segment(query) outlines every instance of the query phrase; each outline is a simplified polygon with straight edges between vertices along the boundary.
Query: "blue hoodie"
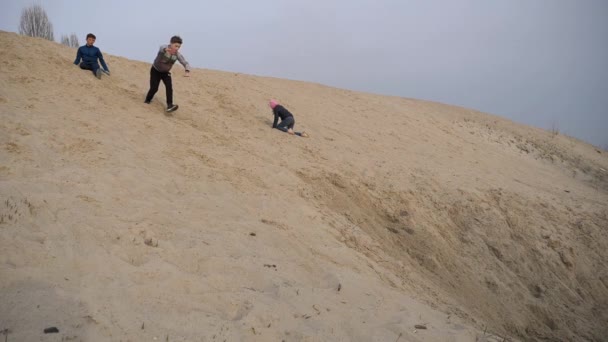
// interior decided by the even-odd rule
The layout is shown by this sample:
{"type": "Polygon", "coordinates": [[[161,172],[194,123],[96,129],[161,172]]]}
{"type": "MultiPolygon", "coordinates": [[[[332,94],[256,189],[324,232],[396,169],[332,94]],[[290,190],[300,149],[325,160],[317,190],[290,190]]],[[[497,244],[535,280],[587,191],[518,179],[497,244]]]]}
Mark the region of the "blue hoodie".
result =
{"type": "Polygon", "coordinates": [[[99,58],[99,62],[104,70],[110,72],[104,60],[100,49],[92,45],[85,45],[80,47],[77,51],[77,55],[74,64],[79,65],[81,58],[84,63],[91,64],[97,64],[99,58]]]}

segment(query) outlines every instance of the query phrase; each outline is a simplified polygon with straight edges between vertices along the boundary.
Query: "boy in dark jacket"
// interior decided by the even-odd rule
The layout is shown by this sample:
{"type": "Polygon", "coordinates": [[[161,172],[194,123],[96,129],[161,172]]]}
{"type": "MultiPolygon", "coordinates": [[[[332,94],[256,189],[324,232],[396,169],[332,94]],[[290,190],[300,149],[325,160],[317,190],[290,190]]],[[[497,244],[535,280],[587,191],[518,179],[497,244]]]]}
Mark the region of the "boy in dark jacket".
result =
{"type": "Polygon", "coordinates": [[[269,103],[274,115],[274,119],[272,127],[288,133],[292,135],[296,135],[304,137],[308,137],[308,134],[305,132],[294,132],[293,127],[294,129],[295,121],[293,114],[275,100],[271,99],[269,103]],[[279,124],[279,118],[281,119],[279,124]]]}
{"type": "Polygon", "coordinates": [[[161,80],[162,80],[166,88],[167,112],[172,112],[178,109],[178,105],[173,103],[173,94],[171,74],[170,71],[176,61],[179,61],[185,69],[185,76],[189,76],[190,68],[189,64],[181,53],[179,53],[182,43],[182,39],[178,36],[173,36],[170,40],[170,45],[162,45],[159,50],[150,71],[150,88],[145,99],[145,103],[149,104],[157,91],[161,80]]]}
{"type": "Polygon", "coordinates": [[[100,79],[102,75],[102,69],[99,68],[99,62],[103,68],[103,73],[104,71],[107,75],[111,74],[103,58],[103,56],[99,48],[98,48],[93,45],[96,39],[96,35],[89,33],[86,38],[87,44],[80,47],[77,51],[77,55],[74,64],[77,65],[80,63],[80,69],[91,70],[96,77],[100,79]]]}

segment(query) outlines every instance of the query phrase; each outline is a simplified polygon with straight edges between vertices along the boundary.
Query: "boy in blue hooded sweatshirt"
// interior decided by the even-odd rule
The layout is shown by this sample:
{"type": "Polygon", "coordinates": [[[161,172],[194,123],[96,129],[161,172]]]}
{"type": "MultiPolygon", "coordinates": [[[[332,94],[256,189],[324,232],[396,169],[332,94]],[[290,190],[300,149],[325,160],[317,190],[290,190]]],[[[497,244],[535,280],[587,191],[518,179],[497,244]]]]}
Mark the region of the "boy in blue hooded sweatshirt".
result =
{"type": "Polygon", "coordinates": [[[86,45],[80,47],[77,51],[77,55],[74,64],[79,65],[81,69],[87,70],[91,70],[96,77],[100,79],[102,75],[102,69],[99,68],[99,62],[103,68],[103,72],[110,76],[110,72],[105,62],[102,54],[99,48],[98,48],[93,45],[96,39],[96,35],[89,33],[86,38],[86,45]]]}

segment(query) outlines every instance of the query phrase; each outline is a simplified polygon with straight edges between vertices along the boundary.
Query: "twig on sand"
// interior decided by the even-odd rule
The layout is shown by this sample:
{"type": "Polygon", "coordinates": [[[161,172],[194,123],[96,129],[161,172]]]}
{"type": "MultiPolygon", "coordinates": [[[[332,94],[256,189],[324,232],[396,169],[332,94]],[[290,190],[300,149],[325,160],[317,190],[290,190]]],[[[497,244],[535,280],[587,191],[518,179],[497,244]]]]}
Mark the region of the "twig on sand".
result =
{"type": "Polygon", "coordinates": [[[315,304],[312,305],[313,309],[317,312],[317,315],[320,315],[321,313],[319,309],[317,308],[315,304]]]}
{"type": "Polygon", "coordinates": [[[400,338],[401,338],[403,333],[399,333],[398,337],[395,342],[398,342],[400,338]]]}

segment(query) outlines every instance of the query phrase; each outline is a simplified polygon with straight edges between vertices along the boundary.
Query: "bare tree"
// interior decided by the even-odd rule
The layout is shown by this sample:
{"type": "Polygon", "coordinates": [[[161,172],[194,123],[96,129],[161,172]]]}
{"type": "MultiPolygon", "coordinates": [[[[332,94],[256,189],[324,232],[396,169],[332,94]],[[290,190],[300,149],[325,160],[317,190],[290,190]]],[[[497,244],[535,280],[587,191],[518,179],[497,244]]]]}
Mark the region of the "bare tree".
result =
{"type": "Polygon", "coordinates": [[[560,132],[559,127],[559,122],[556,120],[555,119],[552,123],[551,129],[550,131],[553,137],[554,136],[559,135],[560,132]]]}
{"type": "Polygon", "coordinates": [[[79,47],[79,44],[78,39],[76,34],[73,33],[68,36],[69,35],[62,35],[61,38],[61,43],[67,46],[75,48],[79,47]]]}
{"type": "Polygon", "coordinates": [[[19,33],[25,35],[33,37],[38,37],[53,41],[54,39],[53,27],[44,9],[41,5],[35,4],[31,6],[24,8],[21,15],[19,29],[19,33]]]}
{"type": "Polygon", "coordinates": [[[79,47],[79,41],[77,35],[75,33],[71,33],[69,39],[71,48],[72,47],[79,47]]]}

